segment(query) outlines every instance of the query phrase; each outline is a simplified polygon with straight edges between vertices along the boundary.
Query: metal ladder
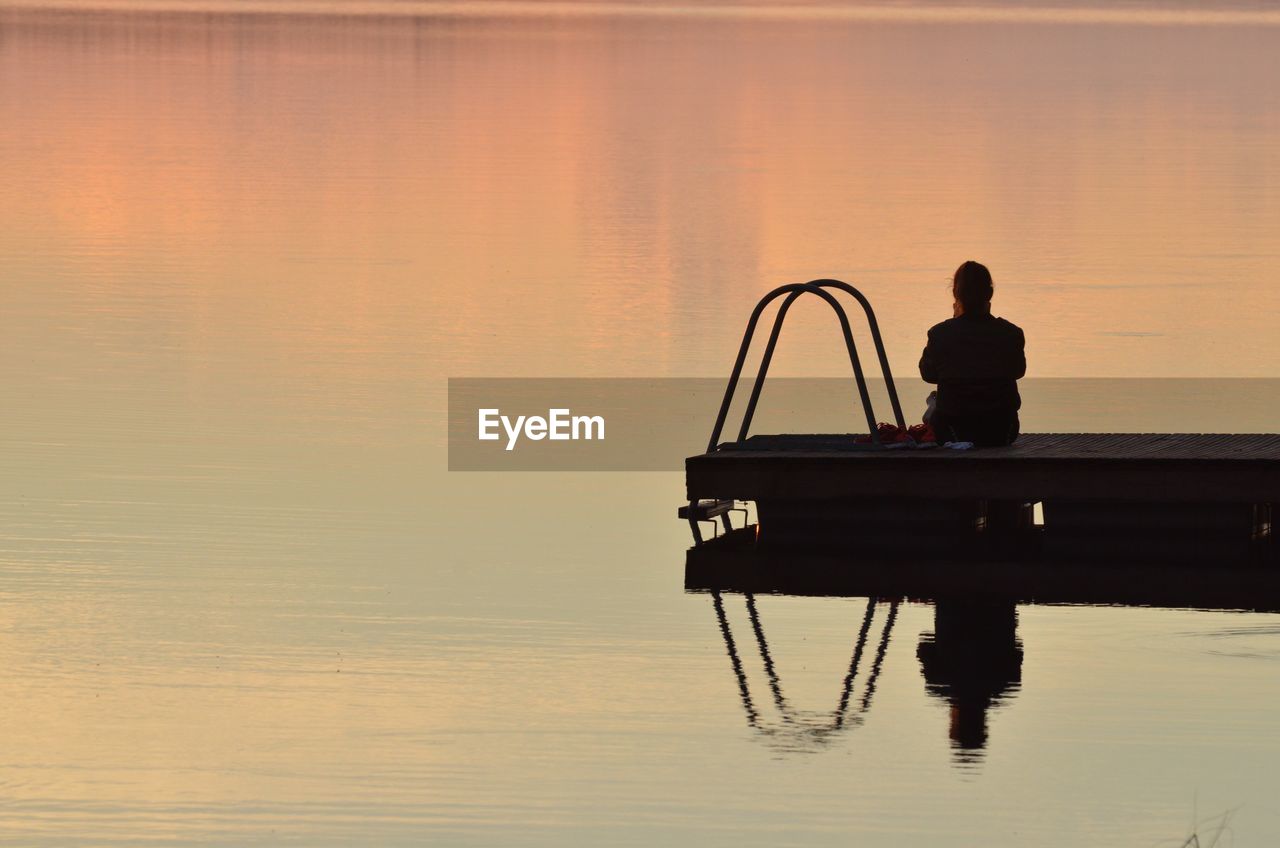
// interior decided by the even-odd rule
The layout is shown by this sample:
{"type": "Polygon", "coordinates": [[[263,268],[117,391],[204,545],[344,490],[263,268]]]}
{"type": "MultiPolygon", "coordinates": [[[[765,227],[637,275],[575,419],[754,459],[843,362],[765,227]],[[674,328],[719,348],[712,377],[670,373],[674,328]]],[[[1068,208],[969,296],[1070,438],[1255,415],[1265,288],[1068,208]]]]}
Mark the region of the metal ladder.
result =
{"type": "Polygon", "coordinates": [[[873,445],[881,445],[877,423],[863,370],[846,313],[838,301],[827,289],[836,289],[847,293],[857,300],[864,310],[883,376],[885,380],[897,425],[902,428],[906,426],[876,318],[868,299],[850,284],[835,279],[819,279],[804,283],[794,283],[780,286],[767,294],[757,303],[748,322],[707,449],[707,454],[718,450],[720,436],[759,320],[768,305],[783,294],[787,295],[777,313],[736,441],[745,441],[785,319],[792,304],[804,293],[816,294],[830,305],[839,320],[856,381],[863,410],[873,445]]]}
{"type": "MultiPolygon", "coordinates": [[[[778,310],[741,424],[737,441],[745,441],[784,322],[791,306],[801,295],[808,293],[822,298],[834,311],[839,321],[854,374],[873,449],[882,447],[873,406],[846,312],[837,300],[827,289],[835,289],[845,292],[857,300],[864,310],[897,425],[905,430],[905,422],[874,311],[866,297],[850,284],[835,279],[819,279],[804,283],[785,284],[771,291],[758,302],[749,319],[706,452],[712,454],[720,448],[719,442],[756,328],[766,307],[783,294],[787,296],[778,310]]],[[[679,510],[679,517],[688,521],[697,545],[703,542],[699,521],[714,521],[719,516],[726,532],[733,530],[727,514],[735,508],[733,501],[695,500],[679,510]]]]}

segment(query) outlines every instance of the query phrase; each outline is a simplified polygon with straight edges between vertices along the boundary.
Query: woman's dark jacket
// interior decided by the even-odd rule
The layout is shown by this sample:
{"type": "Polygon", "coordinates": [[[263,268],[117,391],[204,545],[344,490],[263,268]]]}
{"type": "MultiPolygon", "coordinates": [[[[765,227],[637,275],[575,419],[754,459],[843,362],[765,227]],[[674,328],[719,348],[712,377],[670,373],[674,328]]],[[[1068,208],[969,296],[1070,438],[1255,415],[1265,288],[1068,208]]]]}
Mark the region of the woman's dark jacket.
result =
{"type": "Polygon", "coordinates": [[[1017,325],[986,313],[969,313],[932,326],[919,366],[922,379],[938,385],[936,408],[931,423],[941,439],[971,441],[980,444],[1009,444],[1017,437],[1019,425],[1018,416],[1021,401],[1016,382],[1026,371],[1024,333],[1017,325]]]}

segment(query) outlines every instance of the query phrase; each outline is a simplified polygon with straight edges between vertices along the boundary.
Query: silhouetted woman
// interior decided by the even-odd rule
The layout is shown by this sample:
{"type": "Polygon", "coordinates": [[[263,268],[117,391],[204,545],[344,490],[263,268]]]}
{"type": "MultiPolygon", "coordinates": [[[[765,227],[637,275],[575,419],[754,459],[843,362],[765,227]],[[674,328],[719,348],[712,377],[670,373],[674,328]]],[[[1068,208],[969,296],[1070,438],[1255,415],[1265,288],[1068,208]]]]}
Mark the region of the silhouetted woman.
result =
{"type": "Polygon", "coordinates": [[[992,278],[986,266],[969,260],[956,269],[952,284],[954,317],[931,328],[919,366],[922,379],[939,387],[925,417],[940,441],[968,441],[980,446],[1010,445],[1018,436],[1020,399],[1016,381],[1025,374],[1024,333],[1018,326],[991,314],[992,278]]]}

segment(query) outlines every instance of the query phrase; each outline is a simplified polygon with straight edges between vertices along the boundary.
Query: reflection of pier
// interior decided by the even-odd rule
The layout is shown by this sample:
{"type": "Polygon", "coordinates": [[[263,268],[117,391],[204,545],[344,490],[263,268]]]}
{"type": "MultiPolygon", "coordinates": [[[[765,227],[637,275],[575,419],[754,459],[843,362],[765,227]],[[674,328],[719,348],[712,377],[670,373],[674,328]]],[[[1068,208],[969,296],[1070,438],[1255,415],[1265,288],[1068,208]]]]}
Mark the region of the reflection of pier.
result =
{"type": "Polygon", "coordinates": [[[755,699],[726,614],[722,595],[714,589],[711,593],[718,623],[737,683],[748,725],[789,749],[812,750],[826,743],[832,735],[848,727],[860,724],[870,708],[898,612],[899,600],[887,601],[887,611],[869,667],[863,679],[860,696],[855,695],[856,685],[865,658],[879,600],[875,598],[869,599],[854,645],[850,661],[835,708],[827,711],[799,710],[787,699],[764,632],[754,595],[745,594],[746,608],[777,717],[776,723],[769,721],[755,699]]]}
{"type": "Polygon", "coordinates": [[[799,550],[757,544],[754,525],[730,532],[686,551],[685,591],[709,592],[749,726],[779,748],[816,751],[844,729],[861,723],[871,705],[899,609],[899,598],[934,602],[934,629],[920,635],[915,651],[927,693],[947,704],[948,732],[957,765],[977,762],[987,744],[989,712],[1007,701],[1021,687],[1023,647],[1017,633],[1017,605],[1030,603],[1116,605],[1280,612],[1280,570],[1265,567],[1216,569],[1205,563],[1169,564],[1155,581],[1149,565],[967,561],[959,569],[955,561],[900,558],[893,561],[857,559],[846,553],[799,550]],[[797,710],[783,690],[782,675],[774,660],[755,598],[762,594],[869,598],[855,638],[851,658],[835,708],[823,711],[797,710]],[[773,703],[771,710],[754,693],[725,609],[727,595],[741,593],[773,703]],[[888,608],[878,631],[879,608],[888,608]]]}
{"type": "Polygon", "coordinates": [[[692,592],[713,590],[798,595],[925,598],[952,597],[1013,603],[1070,603],[1227,609],[1280,612],[1280,567],[1220,567],[1214,559],[1165,563],[1155,570],[1149,562],[1037,561],[972,559],[959,563],[953,558],[912,556],[857,557],[841,550],[802,550],[757,543],[756,526],[751,524],[689,549],[686,554],[685,589],[692,592]]]}

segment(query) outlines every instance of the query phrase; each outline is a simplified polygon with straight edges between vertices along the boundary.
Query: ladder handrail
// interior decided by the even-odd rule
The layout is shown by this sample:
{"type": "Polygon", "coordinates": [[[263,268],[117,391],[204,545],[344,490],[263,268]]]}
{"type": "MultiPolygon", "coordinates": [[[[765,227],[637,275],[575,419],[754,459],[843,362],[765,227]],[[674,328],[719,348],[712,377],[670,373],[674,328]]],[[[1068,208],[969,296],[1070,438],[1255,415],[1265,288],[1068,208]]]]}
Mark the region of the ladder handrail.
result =
{"type": "Polygon", "coordinates": [[[744,439],[780,332],[782,323],[791,304],[803,293],[816,294],[829,304],[838,318],[854,372],[872,443],[880,445],[876,421],[865,378],[847,316],[843,308],[825,288],[837,288],[854,296],[864,308],[899,426],[905,426],[877,323],[870,305],[866,298],[851,285],[838,280],[823,279],[804,283],[793,283],[780,286],[769,292],[757,303],[748,322],[707,449],[707,453],[715,452],[756,327],[764,310],[773,300],[785,294],[790,295],[779,310],[746,412],[739,440],[744,439]]]}
{"type": "Polygon", "coordinates": [[[821,288],[804,283],[793,283],[780,286],[768,293],[758,302],[750,317],[744,335],[706,453],[713,453],[726,419],[731,401],[745,361],[756,326],[765,307],[779,296],[794,292],[809,292],[820,296],[837,314],[850,356],[873,443],[880,444],[875,419],[870,407],[870,400],[860,362],[858,358],[847,316],[843,309],[833,296],[821,288]]]}
{"type": "MultiPolygon", "coordinates": [[[[840,280],[824,278],[810,281],[807,285],[823,288],[836,288],[853,296],[864,309],[890,399],[897,425],[905,430],[906,425],[874,312],[867,298],[853,286],[840,280]]],[[[745,441],[780,334],[783,321],[791,306],[803,291],[794,291],[784,300],[777,314],[745,412],[738,436],[738,442],[745,441]]]]}

